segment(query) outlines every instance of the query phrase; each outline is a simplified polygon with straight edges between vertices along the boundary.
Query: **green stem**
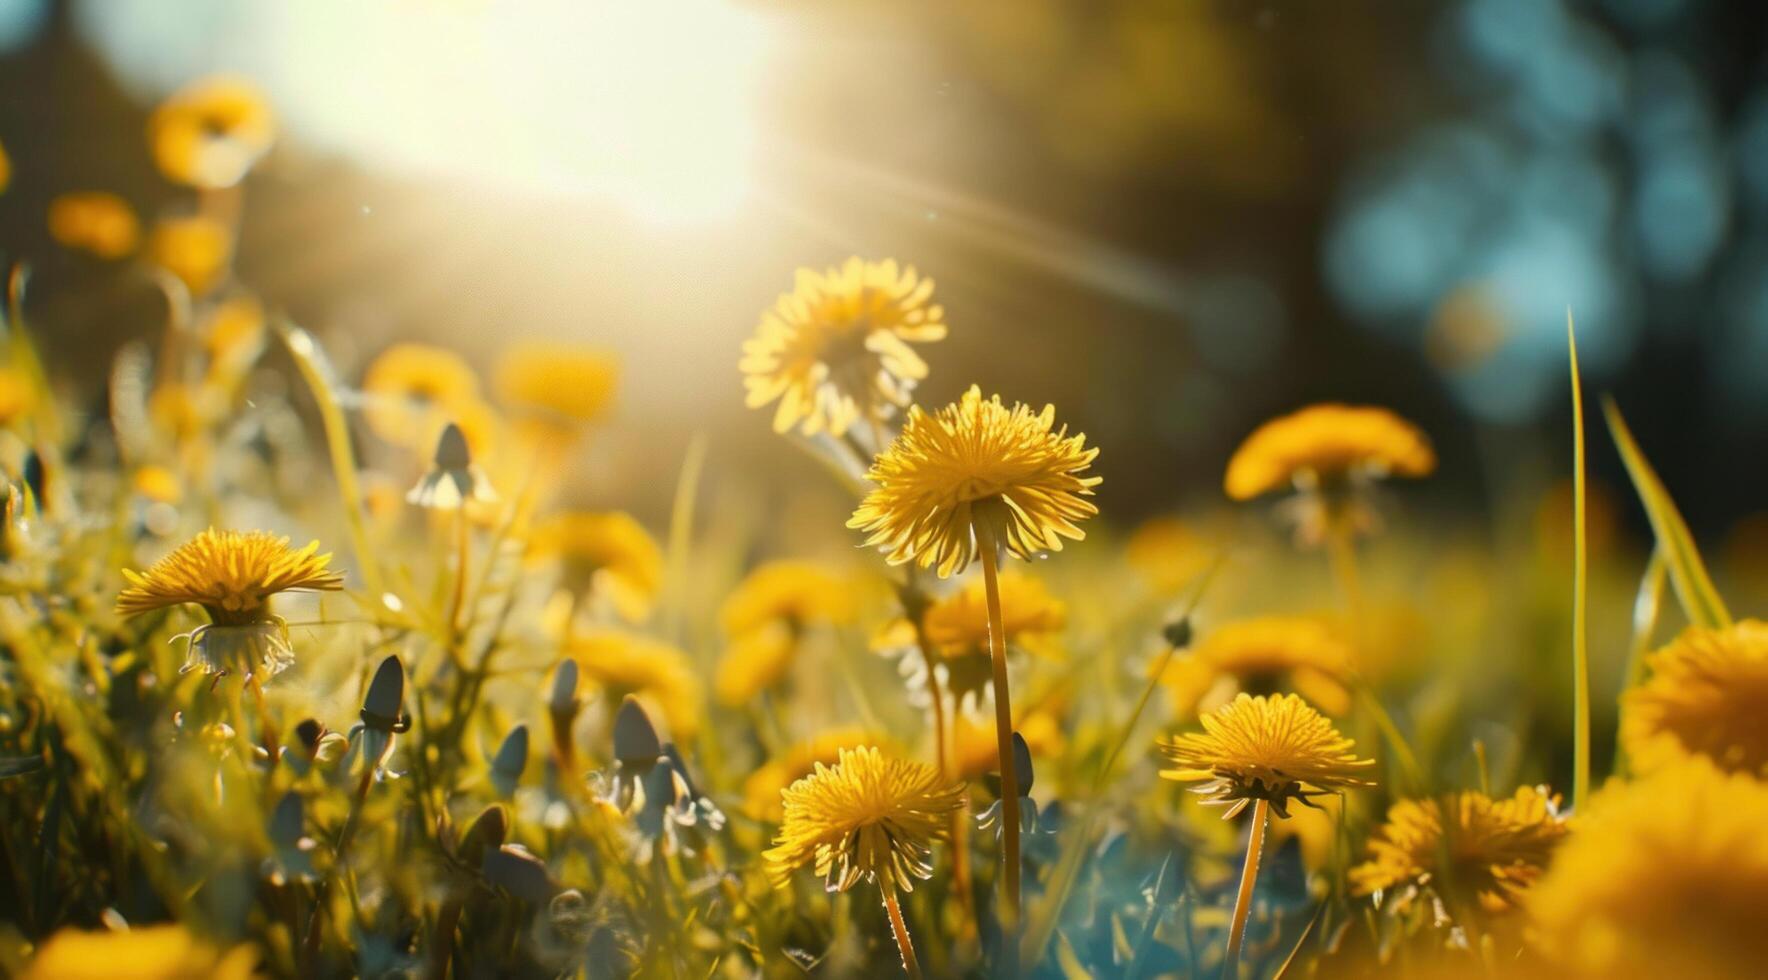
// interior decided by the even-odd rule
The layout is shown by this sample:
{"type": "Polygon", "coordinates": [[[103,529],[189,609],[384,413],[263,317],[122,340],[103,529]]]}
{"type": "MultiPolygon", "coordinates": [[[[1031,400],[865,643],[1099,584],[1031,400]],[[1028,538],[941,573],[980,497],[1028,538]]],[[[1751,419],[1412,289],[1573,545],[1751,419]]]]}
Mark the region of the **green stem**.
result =
{"type": "Polygon", "coordinates": [[[1019,929],[1021,902],[1020,822],[1019,791],[1012,741],[1013,728],[998,574],[998,547],[993,527],[986,519],[975,522],[985,585],[994,694],[998,765],[1001,785],[1001,829],[1002,895],[1000,975],[1011,978],[1019,974],[1019,929]]]}
{"type": "Polygon", "coordinates": [[[1269,802],[1260,798],[1255,804],[1241,879],[1232,916],[1222,975],[1225,980],[1237,980],[1239,973],[1239,961],[1262,851],[1269,811],[1269,802]]]}

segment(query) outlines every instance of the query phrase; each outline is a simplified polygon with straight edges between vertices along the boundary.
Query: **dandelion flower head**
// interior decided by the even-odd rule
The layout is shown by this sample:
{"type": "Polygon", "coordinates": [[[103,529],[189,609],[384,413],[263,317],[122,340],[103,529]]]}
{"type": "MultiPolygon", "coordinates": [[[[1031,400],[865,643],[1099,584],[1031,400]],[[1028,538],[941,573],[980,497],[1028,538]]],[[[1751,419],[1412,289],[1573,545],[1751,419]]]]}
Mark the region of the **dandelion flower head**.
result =
{"type": "Polygon", "coordinates": [[[810,864],[831,891],[846,891],[863,878],[875,881],[884,892],[912,891],[914,880],[932,877],[931,842],[946,837],[950,814],[964,805],[961,785],[944,782],[932,766],[886,756],[875,747],[841,749],[835,766],[816,765],[813,772],[782,791],[782,822],[774,847],[765,853],[768,872],[777,887],[784,884],[794,870],[810,864]]]}
{"type": "Polygon", "coordinates": [[[1507,798],[1494,798],[1476,791],[1450,792],[1440,798],[1398,801],[1389,809],[1386,820],[1368,841],[1368,860],[1348,871],[1356,894],[1394,893],[1402,905],[1421,888],[1450,889],[1457,901],[1472,900],[1489,913],[1511,909],[1523,891],[1538,878],[1569,829],[1553,797],[1542,788],[1524,786],[1507,798]],[[1445,829],[1443,813],[1453,815],[1445,829]]]}
{"type": "Polygon", "coordinates": [[[836,270],[798,269],[794,290],[781,296],[743,348],[740,364],[751,409],[776,403],[773,425],[781,433],[797,428],[809,436],[825,431],[838,437],[873,412],[878,416],[907,405],[914,386],[927,375],[927,365],[910,345],[938,341],[947,335],[943,308],[931,301],[934,282],[891,260],[867,261],[854,256],[836,270]]]}
{"type": "Polygon", "coordinates": [[[1768,783],[1747,775],[1723,773],[1702,758],[1663,769],[1637,782],[1613,785],[1597,794],[1524,903],[1532,916],[1536,943],[1552,960],[1582,976],[1706,977],[1759,975],[1762,961],[1762,923],[1768,920],[1768,820],[1768,783]]]}
{"type": "Polygon", "coordinates": [[[990,533],[1013,554],[1027,559],[1041,552],[1062,550],[1062,539],[1081,540],[1085,535],[1076,523],[1098,513],[1090,498],[1101,478],[1084,475],[1099,450],[1086,448],[1084,435],[1068,436],[1066,428],[1056,429],[1053,405],[1036,414],[1022,403],[1007,409],[998,396],[986,399],[974,385],[957,402],[931,414],[912,406],[899,437],[875,460],[866,477],[874,484],[847,525],[870,534],[865,544],[883,549],[892,565],[913,561],[945,578],[969,566],[978,555],[977,522],[986,522],[990,533]]]}
{"type": "Polygon", "coordinates": [[[327,568],[331,555],[318,553],[317,540],[298,550],[290,547],[288,538],[261,531],[245,532],[209,529],[142,571],[122,570],[129,585],[117,597],[117,612],[130,616],[187,602],[201,605],[216,625],[247,625],[268,621],[268,598],[280,592],[334,590],[342,588],[342,574],[327,568]]]}
{"type": "Polygon", "coordinates": [[[1171,692],[1175,706],[1182,712],[1206,712],[1222,705],[1238,693],[1265,694],[1295,691],[1332,717],[1344,714],[1351,707],[1348,680],[1352,657],[1350,647],[1321,620],[1300,616],[1270,616],[1230,622],[1209,630],[1189,652],[1171,661],[1162,679],[1171,692]]]}
{"type": "Polygon", "coordinates": [[[529,536],[528,557],[538,561],[556,560],[561,564],[564,586],[576,595],[587,591],[596,597],[606,599],[615,612],[630,623],[646,619],[662,583],[663,559],[661,548],[647,530],[630,514],[618,511],[605,512],[569,511],[551,516],[537,524],[529,536]]]}
{"type": "Polygon", "coordinates": [[[501,357],[493,376],[494,388],[506,409],[521,410],[548,422],[571,425],[595,422],[604,416],[613,397],[619,376],[618,363],[609,353],[565,343],[530,341],[511,346],[501,357]]]}
{"type": "Polygon", "coordinates": [[[1339,733],[1330,721],[1296,695],[1254,696],[1242,693],[1227,705],[1200,718],[1204,731],[1177,735],[1161,744],[1161,751],[1174,768],[1162,770],[1160,776],[1177,781],[1203,783],[1195,790],[1209,803],[1230,805],[1225,816],[1232,817],[1253,800],[1267,800],[1279,816],[1287,816],[1287,804],[1294,799],[1310,805],[1310,797],[1374,784],[1363,775],[1375,762],[1355,757],[1352,740],[1339,733]]]}
{"type": "Polygon", "coordinates": [[[131,253],[139,242],[140,224],[132,207],[118,195],[102,191],[67,192],[53,199],[48,206],[48,227],[51,237],[62,246],[85,251],[103,259],[119,259],[131,253]]]}
{"type": "Polygon", "coordinates": [[[1648,679],[1622,696],[1621,739],[1635,770],[1645,772],[1695,756],[1705,757],[1723,770],[1768,779],[1768,622],[1746,619],[1723,629],[1689,628],[1674,641],[1647,657],[1648,679]]]}
{"type": "Polygon", "coordinates": [[[1246,438],[1230,459],[1224,481],[1225,493],[1234,500],[1246,500],[1291,485],[1307,488],[1385,476],[1423,477],[1435,469],[1436,457],[1428,440],[1418,428],[1386,409],[1329,403],[1310,406],[1264,423],[1246,438]]]}
{"type": "Polygon", "coordinates": [[[173,94],[152,112],[148,125],[149,144],[155,161],[164,176],[177,183],[204,189],[226,188],[238,183],[272,146],[276,135],[275,119],[261,92],[244,79],[223,76],[199,80],[173,94]]]}

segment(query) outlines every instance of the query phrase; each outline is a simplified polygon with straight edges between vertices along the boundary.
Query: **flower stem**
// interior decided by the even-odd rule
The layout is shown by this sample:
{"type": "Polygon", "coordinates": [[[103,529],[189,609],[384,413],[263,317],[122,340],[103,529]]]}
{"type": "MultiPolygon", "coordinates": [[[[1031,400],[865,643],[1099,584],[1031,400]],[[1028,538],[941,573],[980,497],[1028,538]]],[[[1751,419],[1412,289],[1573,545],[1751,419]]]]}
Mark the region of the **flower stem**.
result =
{"type": "Polygon", "coordinates": [[[457,538],[457,573],[448,613],[447,628],[452,643],[458,643],[461,626],[462,609],[465,603],[466,586],[469,574],[470,548],[469,522],[464,502],[456,512],[457,538]]]}
{"type": "Polygon", "coordinates": [[[998,578],[998,547],[993,527],[986,519],[975,523],[985,583],[995,706],[998,765],[1001,783],[1002,825],[1002,910],[1001,921],[1002,939],[999,976],[1010,977],[1018,976],[1021,877],[1019,789],[1012,745],[1012,716],[1007,671],[1003,619],[998,578]]]}
{"type": "MultiPolygon", "coordinates": [[[[946,740],[947,736],[943,690],[936,669],[936,655],[926,633],[924,608],[908,609],[927,676],[928,691],[932,704],[932,725],[934,733],[936,767],[942,780],[950,778],[946,740]]],[[[951,835],[953,862],[953,889],[957,891],[964,918],[963,935],[970,935],[975,931],[976,913],[971,883],[968,842],[969,807],[954,810],[951,816],[951,835]]],[[[912,568],[909,572],[909,588],[913,591],[915,574],[912,568]]]]}
{"type": "Polygon", "coordinates": [[[1222,975],[1224,980],[1237,980],[1239,973],[1239,960],[1260,861],[1268,819],[1269,802],[1261,799],[1255,803],[1243,871],[1232,916],[1222,975]]]}
{"type": "Polygon", "coordinates": [[[914,980],[920,980],[922,974],[905,921],[902,914],[897,896],[893,889],[885,888],[883,892],[883,900],[901,956],[904,968],[908,976],[914,980]]]}

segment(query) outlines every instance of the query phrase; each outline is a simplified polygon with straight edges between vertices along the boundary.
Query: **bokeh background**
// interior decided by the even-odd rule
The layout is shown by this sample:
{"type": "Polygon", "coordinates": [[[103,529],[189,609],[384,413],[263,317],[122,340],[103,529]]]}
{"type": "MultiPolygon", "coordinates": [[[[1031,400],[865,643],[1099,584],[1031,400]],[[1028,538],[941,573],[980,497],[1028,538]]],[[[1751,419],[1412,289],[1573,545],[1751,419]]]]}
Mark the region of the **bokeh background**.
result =
{"type": "MultiPolygon", "coordinates": [[[[0,251],[33,266],[30,312],[58,364],[84,373],[96,403],[109,352],[164,320],[155,291],[137,274],[69,254],[49,242],[43,214],[51,196],[76,189],[114,189],[150,217],[180,197],[154,174],[142,136],[148,108],[183,82],[215,70],[242,73],[265,87],[283,138],[249,183],[238,271],[270,304],[321,335],[348,373],[398,338],[446,343],[484,359],[516,337],[569,337],[614,349],[625,365],[619,407],[574,495],[661,511],[690,438],[707,435],[710,477],[766,502],[815,471],[742,405],[736,350],[798,266],[893,255],[935,277],[953,333],[933,351],[923,401],[944,401],[974,381],[1011,399],[1050,402],[1103,449],[1101,507],[1121,522],[1219,494],[1220,469],[1235,444],[1266,416],[1321,398],[1386,404],[1419,422],[1439,444],[1442,472],[1411,493],[1420,507],[1484,521],[1518,484],[1537,489],[1570,466],[1564,315],[1575,313],[1590,388],[1614,392],[1701,537],[1741,547],[1768,539],[1768,271],[1768,6],[1754,0],[1280,0],[865,2],[491,0],[0,0],[0,135],[14,172],[0,203],[0,251]]],[[[1618,463],[1598,429],[1591,466],[1624,522],[1643,527],[1618,463]]]]}

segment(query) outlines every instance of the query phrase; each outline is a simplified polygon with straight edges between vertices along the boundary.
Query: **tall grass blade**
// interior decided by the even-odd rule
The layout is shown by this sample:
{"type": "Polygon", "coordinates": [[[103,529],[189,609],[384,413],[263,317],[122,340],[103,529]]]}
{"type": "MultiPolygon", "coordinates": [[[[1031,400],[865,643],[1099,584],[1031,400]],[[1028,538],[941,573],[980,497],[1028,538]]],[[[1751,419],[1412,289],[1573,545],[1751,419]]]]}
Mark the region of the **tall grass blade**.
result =
{"type": "Polygon", "coordinates": [[[1732,619],[1717,591],[1683,518],[1661,480],[1644,455],[1612,398],[1605,398],[1603,406],[1609,429],[1648,515],[1659,547],[1664,551],[1672,585],[1689,621],[1705,628],[1721,628],[1731,625],[1732,619]]]}
{"type": "Polygon", "coordinates": [[[1587,799],[1590,774],[1590,692],[1588,654],[1588,574],[1586,492],[1586,449],[1581,380],[1572,314],[1567,310],[1567,334],[1573,408],[1574,451],[1573,470],[1574,492],[1574,602],[1573,614],[1574,750],[1572,801],[1574,809],[1587,799]]]}

